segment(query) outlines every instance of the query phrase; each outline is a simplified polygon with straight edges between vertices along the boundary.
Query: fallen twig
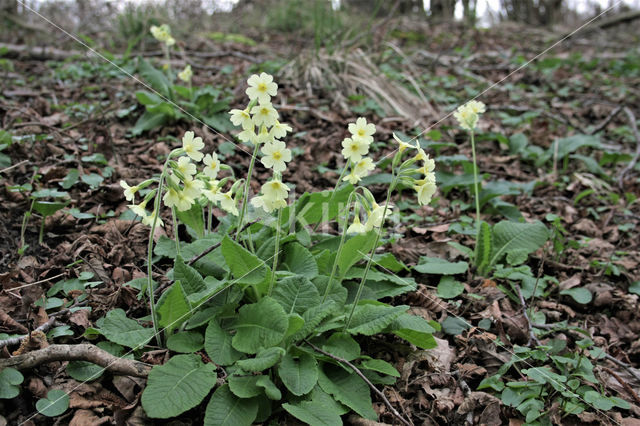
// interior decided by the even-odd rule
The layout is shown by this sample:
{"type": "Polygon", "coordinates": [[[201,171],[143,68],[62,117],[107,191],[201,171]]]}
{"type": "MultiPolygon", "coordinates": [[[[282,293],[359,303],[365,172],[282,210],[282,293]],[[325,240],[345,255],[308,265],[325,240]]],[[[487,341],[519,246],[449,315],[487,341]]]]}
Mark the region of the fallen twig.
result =
{"type": "Polygon", "coordinates": [[[102,366],[106,370],[116,374],[146,378],[151,370],[152,366],[141,362],[117,357],[91,344],[79,344],[75,345],[52,345],[46,348],[27,353],[7,359],[0,359],[0,370],[10,367],[20,370],[30,369],[39,365],[56,361],[87,361],[102,366]]]}
{"type": "Polygon", "coordinates": [[[337,361],[345,364],[353,370],[359,377],[363,379],[372,390],[382,399],[385,404],[390,410],[393,415],[402,423],[408,426],[412,426],[412,423],[403,418],[400,413],[396,410],[384,394],[384,393],[377,389],[377,388],[355,365],[343,358],[336,356],[321,349],[311,343],[306,339],[303,341],[316,351],[337,361]]]}
{"type": "Polygon", "coordinates": [[[529,340],[527,344],[529,346],[533,340],[537,345],[541,345],[541,343],[535,334],[533,330],[532,323],[527,313],[527,307],[526,302],[522,293],[520,286],[516,284],[516,286],[524,317],[527,323],[528,332],[529,336],[529,340]]]}
{"type": "Polygon", "coordinates": [[[633,376],[637,379],[640,380],[640,374],[637,369],[636,369],[630,365],[621,361],[614,357],[609,354],[605,353],[605,358],[613,362],[619,366],[624,368],[633,376]]]}
{"type": "Polygon", "coordinates": [[[602,369],[616,379],[635,401],[638,404],[640,404],[640,398],[638,395],[629,384],[624,381],[620,376],[610,369],[606,367],[602,367],[602,369]]]}

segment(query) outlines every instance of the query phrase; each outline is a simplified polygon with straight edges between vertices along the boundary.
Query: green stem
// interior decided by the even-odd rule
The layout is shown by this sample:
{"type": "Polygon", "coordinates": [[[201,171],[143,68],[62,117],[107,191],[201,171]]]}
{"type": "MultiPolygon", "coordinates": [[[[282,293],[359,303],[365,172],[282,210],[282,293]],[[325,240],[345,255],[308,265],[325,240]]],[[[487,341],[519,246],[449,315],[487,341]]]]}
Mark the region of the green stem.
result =
{"type": "Polygon", "coordinates": [[[178,225],[177,220],[176,211],[175,207],[172,207],[172,212],[173,230],[176,248],[176,252],[178,256],[181,256],[180,241],[179,242],[178,229],[178,225]]]}
{"type": "Polygon", "coordinates": [[[209,203],[208,205],[208,209],[207,228],[207,234],[211,234],[212,230],[212,223],[213,207],[212,203],[209,203]]]}
{"type": "Polygon", "coordinates": [[[35,203],[35,199],[32,199],[32,203],[31,204],[28,212],[24,215],[21,227],[20,236],[20,249],[23,249],[25,246],[25,235],[27,222],[31,216],[33,211],[33,208],[35,203]]]}
{"type": "MultiPolygon", "coordinates": [[[[244,217],[246,212],[248,201],[249,195],[250,183],[255,162],[258,153],[259,145],[260,144],[256,143],[254,149],[250,163],[248,171],[247,178],[245,182],[243,194],[243,201],[235,238],[239,243],[239,236],[243,226],[244,222],[244,217]]],[[[251,248],[253,244],[250,242],[251,248]]]]}
{"type": "Polygon", "coordinates": [[[153,238],[157,224],[162,196],[163,185],[170,159],[174,153],[173,150],[168,156],[162,170],[158,185],[158,190],[155,197],[154,204],[154,216],[150,231],[149,237],[147,259],[147,271],[148,277],[147,286],[152,323],[154,331],[154,334],[159,345],[162,346],[162,338],[160,335],[157,323],[155,308],[154,293],[152,275],[153,238]]]}
{"type": "Polygon", "coordinates": [[[278,209],[278,214],[276,226],[275,244],[275,248],[273,264],[271,275],[270,282],[267,295],[271,296],[274,285],[276,273],[276,269],[278,264],[279,250],[280,239],[281,227],[282,209],[278,209]]]}
{"type": "Polygon", "coordinates": [[[476,155],[475,142],[474,134],[473,130],[470,132],[471,136],[472,154],[473,163],[474,185],[475,202],[476,212],[476,240],[478,237],[479,230],[480,224],[480,211],[479,194],[478,175],[476,155]]]}
{"type": "Polygon", "coordinates": [[[392,192],[397,184],[398,178],[392,169],[393,179],[388,189],[387,195],[383,212],[381,224],[377,231],[375,240],[366,263],[365,269],[362,277],[349,315],[345,325],[344,330],[347,330],[351,321],[356,307],[361,295],[369,271],[373,260],[373,256],[380,240],[383,229],[386,216],[392,192]]]}
{"type": "MultiPolygon", "coordinates": [[[[347,235],[349,211],[353,196],[354,192],[352,192],[349,197],[346,208],[347,212],[345,222],[343,226],[343,230],[337,253],[332,266],[332,270],[330,275],[322,301],[323,304],[328,296],[332,287],[334,277],[337,270],[337,265],[340,258],[341,257],[344,244],[347,235]]],[[[340,282],[340,280],[337,281],[340,282]]]]}
{"type": "Polygon", "coordinates": [[[39,244],[42,244],[43,242],[43,236],[45,221],[47,216],[43,216],[41,223],[39,235],[39,244]]]}

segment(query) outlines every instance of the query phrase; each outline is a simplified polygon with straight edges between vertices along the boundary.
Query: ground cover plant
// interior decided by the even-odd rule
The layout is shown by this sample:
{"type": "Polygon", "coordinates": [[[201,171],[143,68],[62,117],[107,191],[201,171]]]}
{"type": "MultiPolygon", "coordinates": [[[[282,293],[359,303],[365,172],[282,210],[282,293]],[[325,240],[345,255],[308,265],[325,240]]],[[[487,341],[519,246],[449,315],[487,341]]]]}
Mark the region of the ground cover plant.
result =
{"type": "MultiPolygon", "coordinates": [[[[11,424],[129,422],[219,424],[489,424],[632,424],[640,417],[638,227],[638,54],[624,37],[605,54],[584,43],[566,44],[524,67],[526,61],[549,45],[547,35],[521,26],[478,30],[446,23],[426,30],[420,21],[403,18],[352,16],[317,3],[312,22],[298,23],[297,1],[265,12],[262,31],[238,34],[235,26],[192,34],[163,14],[128,8],[115,21],[127,31],[81,39],[96,49],[90,59],[74,55],[74,41],[46,61],[12,45],[1,51],[6,78],[0,87],[0,173],[4,198],[0,213],[3,234],[0,309],[0,418],[11,424]],[[519,41],[522,32],[536,49],[533,55],[519,41]],[[362,20],[362,35],[353,34],[362,20]]],[[[237,9],[237,19],[258,19],[237,9]]]]}

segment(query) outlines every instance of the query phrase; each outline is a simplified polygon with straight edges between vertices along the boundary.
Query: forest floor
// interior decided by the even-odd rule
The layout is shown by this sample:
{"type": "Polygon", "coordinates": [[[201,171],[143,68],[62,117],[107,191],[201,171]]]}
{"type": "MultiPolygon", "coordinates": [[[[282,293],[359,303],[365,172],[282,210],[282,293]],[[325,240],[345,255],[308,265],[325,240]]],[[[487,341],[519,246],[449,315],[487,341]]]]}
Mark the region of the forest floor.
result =
{"type": "MultiPolygon", "coordinates": [[[[392,133],[419,137],[437,164],[439,192],[430,206],[418,207],[410,190],[395,195],[394,240],[388,247],[407,266],[425,262],[424,257],[460,261],[464,258],[449,242],[473,248],[475,213],[470,169],[471,148],[466,134],[456,126],[450,111],[480,93],[488,111],[481,117],[477,137],[478,163],[483,180],[483,219],[492,224],[507,218],[543,222],[550,231],[550,241],[519,266],[478,276],[473,269],[451,275],[411,272],[418,290],[393,301],[443,325],[436,350],[418,351],[396,341],[380,339],[368,343],[370,352],[383,352],[402,374],[395,385],[384,388],[393,405],[416,424],[522,424],[525,416],[500,398],[499,385],[478,390],[478,385],[511,359],[513,352],[525,352],[535,366],[558,367],[535,358],[535,344],[564,345],[569,352],[591,360],[596,391],[628,401],[624,408],[588,405],[580,414],[563,417],[557,403],[544,406],[549,420],[559,424],[640,424],[640,184],[638,119],[640,115],[640,57],[636,32],[619,28],[572,36],[530,64],[525,63],[559,39],[561,35],[508,23],[489,30],[471,30],[455,25],[434,25],[389,21],[363,45],[329,51],[301,45],[299,36],[272,34],[254,43],[193,37],[185,45],[194,70],[193,87],[211,86],[222,107],[235,108],[243,103],[246,77],[259,71],[273,72],[281,90],[277,103],[283,120],[295,130],[288,143],[296,156],[284,177],[299,193],[333,188],[341,166],[340,145],[348,123],[363,115],[377,126],[374,146],[380,158],[394,149],[392,133]]],[[[88,341],[84,334],[103,314],[118,307],[141,317],[146,308],[135,287],[123,285],[145,275],[148,228],[132,219],[119,180],[135,183],[160,172],[163,159],[186,130],[194,130],[236,170],[247,169],[250,157],[235,147],[232,127],[221,125],[216,129],[188,120],[173,121],[134,136],[131,130],[144,110],[134,95],[141,85],[95,55],[56,59],[0,47],[0,196],[0,340],[23,335],[48,322],[48,342],[76,344],[88,341]],[[92,310],[60,311],[78,297],[92,310]],[[45,219],[37,208],[28,216],[33,200],[56,211],[45,219]],[[67,289],[51,298],[53,285],[67,289]],[[37,241],[44,220],[43,242],[37,241]]],[[[71,397],[71,409],[57,421],[78,424],[143,419],[137,403],[144,380],[110,381],[105,378],[78,387],[71,397]]],[[[43,424],[45,417],[36,414],[35,403],[55,384],[77,385],[59,362],[22,371],[26,378],[19,397],[0,400],[0,424],[43,424]]],[[[367,182],[376,196],[384,196],[388,171],[378,169],[367,182]]],[[[137,76],[136,58],[113,60],[122,68],[137,76]]],[[[374,402],[381,421],[391,423],[394,419],[380,400],[374,402]]],[[[510,381],[522,380],[524,364],[504,374],[510,381]]],[[[259,166],[253,180],[255,193],[267,175],[259,166]]],[[[159,281],[171,265],[160,261],[155,265],[159,281]]],[[[7,359],[17,346],[4,345],[0,357],[7,359]]],[[[164,354],[159,350],[145,361],[160,363],[164,354]]],[[[83,49],[65,41],[64,47],[52,46],[63,51],[83,49]]],[[[161,234],[173,235],[170,215],[161,234]]],[[[152,62],[163,58],[150,50],[145,56],[152,62]]]]}

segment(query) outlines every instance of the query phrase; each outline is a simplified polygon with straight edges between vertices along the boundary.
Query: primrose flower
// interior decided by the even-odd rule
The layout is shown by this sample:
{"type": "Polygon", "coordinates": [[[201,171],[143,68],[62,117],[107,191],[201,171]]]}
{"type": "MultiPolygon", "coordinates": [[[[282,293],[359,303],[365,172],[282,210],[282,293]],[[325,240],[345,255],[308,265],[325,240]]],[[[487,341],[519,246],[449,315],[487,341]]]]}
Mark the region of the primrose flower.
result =
{"type": "Polygon", "coordinates": [[[432,173],[425,177],[425,179],[415,181],[414,189],[417,193],[418,201],[420,205],[424,205],[428,204],[431,200],[436,191],[435,175],[432,173]]]}
{"type": "Polygon", "coordinates": [[[245,130],[253,130],[254,126],[253,122],[248,109],[241,110],[239,109],[233,109],[228,113],[231,115],[230,120],[235,126],[241,126],[245,130]]]}
{"type": "Polygon", "coordinates": [[[351,172],[344,177],[343,176],[343,181],[347,181],[351,183],[352,185],[356,185],[361,179],[361,177],[354,173],[353,169],[351,172]]]}
{"type": "MultiPolygon", "coordinates": [[[[146,215],[141,218],[141,220],[144,225],[151,226],[153,225],[154,218],[157,216],[157,212],[154,210],[150,215],[146,215]]],[[[157,219],[156,224],[160,226],[160,227],[164,227],[164,224],[161,218],[158,215],[157,219]]]]}
{"type": "MultiPolygon", "coordinates": [[[[371,229],[381,227],[383,220],[383,215],[385,212],[385,207],[381,206],[374,202],[373,201],[372,209],[365,224],[366,231],[370,231],[371,229]]],[[[387,209],[387,214],[391,212],[392,206],[388,204],[387,209]]]]}
{"type": "Polygon", "coordinates": [[[423,160],[423,166],[417,170],[419,172],[425,175],[432,174],[432,173],[435,169],[435,161],[432,159],[427,155],[426,154],[426,159],[423,160]]]}
{"type": "Polygon", "coordinates": [[[425,162],[430,159],[429,158],[428,154],[420,147],[418,143],[417,142],[415,147],[418,151],[414,158],[415,161],[421,161],[425,162]]]}
{"type": "Polygon", "coordinates": [[[263,125],[269,127],[273,126],[276,122],[278,118],[278,113],[269,101],[265,102],[260,101],[259,105],[255,106],[251,109],[252,119],[253,123],[258,126],[263,125]]]}
{"type": "Polygon", "coordinates": [[[192,69],[190,64],[187,64],[183,71],[179,72],[177,76],[178,76],[178,78],[184,82],[190,82],[191,79],[193,74],[192,69]]]}
{"type": "Polygon", "coordinates": [[[284,184],[279,180],[275,179],[270,181],[269,181],[262,185],[261,191],[265,200],[274,203],[279,200],[285,200],[288,196],[288,192],[290,189],[284,184]]]}
{"type": "Polygon", "coordinates": [[[479,114],[483,113],[487,110],[485,106],[482,102],[476,101],[469,101],[469,102],[457,108],[456,113],[455,111],[454,116],[459,123],[461,127],[469,131],[473,131],[477,124],[479,118],[479,114]]]}
{"type": "Polygon", "coordinates": [[[220,207],[227,212],[234,215],[234,216],[238,216],[239,214],[236,204],[236,202],[232,195],[232,191],[231,190],[225,193],[221,193],[217,194],[216,198],[220,203],[220,207]]]}
{"type": "Polygon", "coordinates": [[[269,103],[271,97],[276,95],[278,86],[273,80],[272,76],[264,72],[259,75],[255,74],[250,77],[247,82],[249,86],[246,90],[246,93],[251,100],[257,99],[261,103],[269,103]]]}
{"type": "Polygon", "coordinates": [[[196,174],[197,170],[195,164],[193,164],[188,156],[183,156],[178,159],[177,166],[177,170],[181,172],[185,177],[190,177],[196,174]]]}
{"type": "Polygon", "coordinates": [[[208,183],[208,188],[202,190],[202,194],[212,203],[214,203],[218,201],[218,197],[220,189],[219,185],[219,181],[215,180],[216,179],[211,179],[208,183]]]}
{"type": "Polygon", "coordinates": [[[272,142],[267,142],[261,149],[261,151],[264,155],[261,161],[264,166],[268,168],[273,168],[273,172],[283,172],[286,168],[286,162],[290,162],[292,158],[290,150],[286,148],[286,143],[279,141],[274,141],[272,142]]]}
{"type": "Polygon", "coordinates": [[[150,31],[154,38],[161,42],[165,43],[167,46],[171,46],[175,44],[175,39],[171,35],[170,28],[168,24],[164,24],[159,27],[157,26],[151,26],[150,31]]]}
{"type": "Polygon", "coordinates": [[[362,141],[369,145],[373,140],[372,134],[373,135],[377,129],[373,123],[367,123],[366,118],[361,117],[356,120],[356,123],[351,123],[348,125],[348,129],[351,133],[353,139],[362,141]]]}
{"type": "Polygon", "coordinates": [[[180,211],[184,211],[189,210],[194,202],[193,198],[189,197],[181,190],[177,190],[171,187],[169,187],[163,198],[164,205],[170,208],[175,208],[180,211]]]}
{"type": "Polygon", "coordinates": [[[274,139],[283,138],[285,137],[287,133],[292,131],[292,129],[289,125],[285,123],[280,123],[277,119],[275,123],[273,126],[270,131],[270,134],[274,139]]]}
{"type": "Polygon", "coordinates": [[[286,201],[281,199],[273,201],[266,199],[265,196],[255,196],[251,201],[252,205],[257,208],[262,208],[266,213],[270,213],[277,209],[282,208],[287,206],[286,201]]]}
{"type": "Polygon", "coordinates": [[[366,157],[357,162],[353,168],[353,173],[360,177],[364,177],[368,175],[375,167],[373,161],[370,157],[366,157]]]}
{"type": "Polygon", "coordinates": [[[356,233],[359,234],[367,232],[366,226],[361,223],[359,217],[355,216],[352,224],[348,227],[347,231],[347,235],[348,234],[356,233]]]}
{"type": "MultiPolygon", "coordinates": [[[[200,196],[204,187],[204,182],[190,177],[184,180],[184,189],[182,190],[182,194],[191,199],[195,199],[200,196]]],[[[194,203],[189,203],[192,204],[194,203]]]]}
{"type": "Polygon", "coordinates": [[[408,143],[403,141],[394,133],[393,132],[393,137],[398,144],[398,149],[400,153],[404,152],[407,148],[415,148],[415,147],[408,143]]]}
{"type": "Polygon", "coordinates": [[[242,142],[254,144],[259,143],[257,134],[255,133],[253,123],[251,127],[251,128],[241,131],[237,136],[242,142]]]}
{"type": "Polygon", "coordinates": [[[139,190],[139,187],[135,185],[133,186],[129,186],[126,181],[122,180],[120,181],[120,185],[124,190],[124,195],[126,200],[129,201],[133,201],[135,197],[135,193],[139,190]]]}
{"type": "Polygon", "coordinates": [[[182,139],[184,152],[192,159],[198,163],[202,159],[204,155],[199,151],[204,148],[204,144],[201,137],[194,137],[194,131],[186,131],[182,139]]]}
{"type": "Polygon", "coordinates": [[[203,159],[203,163],[205,164],[203,171],[205,175],[212,179],[216,178],[218,173],[220,170],[220,162],[218,161],[218,157],[216,153],[211,154],[206,154],[203,159]]]}
{"type": "Polygon", "coordinates": [[[362,157],[368,153],[369,149],[369,144],[360,139],[345,138],[342,142],[342,146],[343,148],[341,152],[345,159],[347,159],[356,162],[360,161],[362,157]]]}
{"type": "Polygon", "coordinates": [[[270,131],[268,131],[266,126],[262,126],[260,133],[258,133],[256,139],[255,139],[257,144],[262,144],[266,143],[270,141],[274,141],[273,137],[271,135],[270,131]]]}

